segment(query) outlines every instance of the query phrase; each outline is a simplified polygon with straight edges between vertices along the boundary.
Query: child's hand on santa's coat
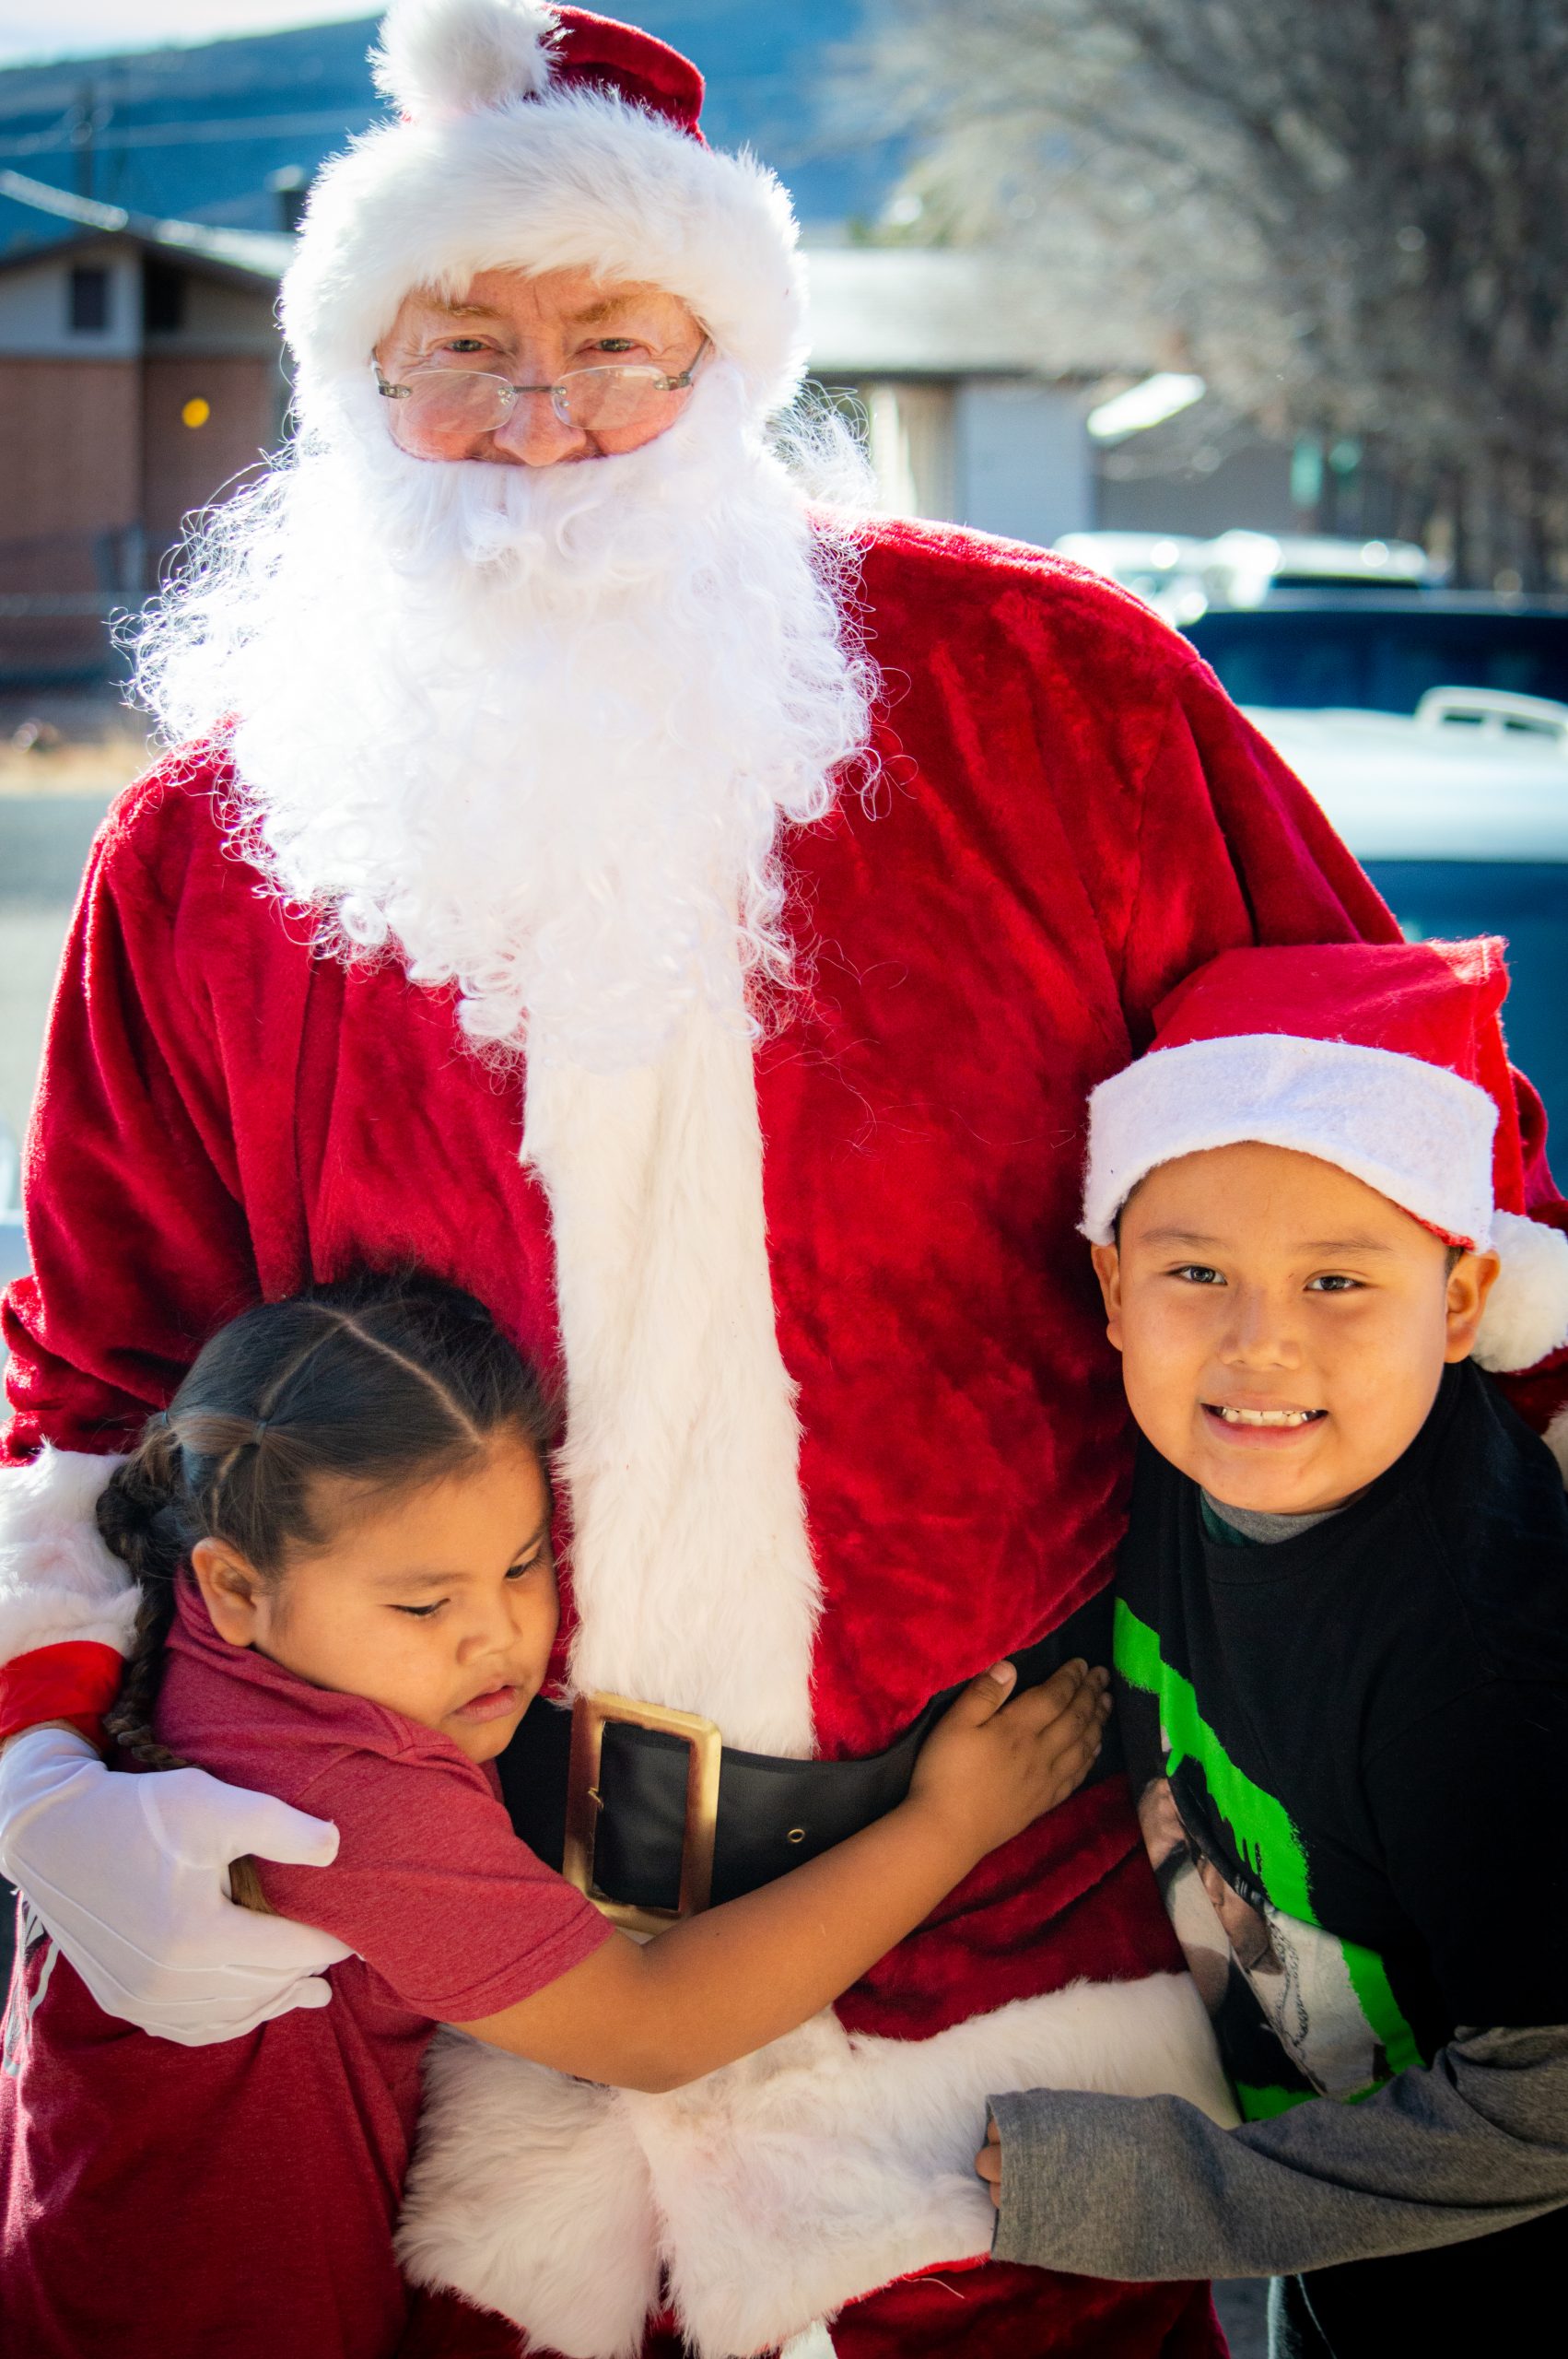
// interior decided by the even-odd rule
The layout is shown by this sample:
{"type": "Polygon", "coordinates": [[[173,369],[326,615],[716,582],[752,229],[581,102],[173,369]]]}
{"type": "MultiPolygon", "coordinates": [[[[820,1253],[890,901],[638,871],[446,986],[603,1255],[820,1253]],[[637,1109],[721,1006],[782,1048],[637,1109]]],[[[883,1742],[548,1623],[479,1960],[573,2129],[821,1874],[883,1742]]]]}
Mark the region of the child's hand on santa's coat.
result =
{"type": "Polygon", "coordinates": [[[987,2142],[975,2158],[975,2166],[979,2177],[988,2183],[994,2206],[1000,2210],[1001,2198],[1001,2180],[1002,2162],[1000,2134],[995,2119],[989,2119],[987,2128],[987,2142]]]}
{"type": "Polygon", "coordinates": [[[857,1981],[987,1855],[1077,1788],[1097,1755],[1108,1706],[1107,1675],[1077,1660],[1043,1685],[1010,1702],[1017,1670],[1006,1661],[968,1683],[925,1743],[907,1799],[848,1838],[751,1893],[685,1918],[645,1945],[617,1935],[536,1992],[498,2014],[458,2025],[474,2036],[560,2071],[616,2086],[664,2093],[700,2078],[796,2028],[857,1981]]]}
{"type": "Polygon", "coordinates": [[[1059,1669],[1049,1681],[1008,1702],[1018,1674],[1005,1660],[970,1683],[925,1742],[911,1782],[910,1802],[941,1822],[943,1836],[977,1860],[1069,1797],[1083,1780],[1100,1750],[1104,1725],[1110,1709],[1108,1672],[1077,1659],[1059,1669]]]}

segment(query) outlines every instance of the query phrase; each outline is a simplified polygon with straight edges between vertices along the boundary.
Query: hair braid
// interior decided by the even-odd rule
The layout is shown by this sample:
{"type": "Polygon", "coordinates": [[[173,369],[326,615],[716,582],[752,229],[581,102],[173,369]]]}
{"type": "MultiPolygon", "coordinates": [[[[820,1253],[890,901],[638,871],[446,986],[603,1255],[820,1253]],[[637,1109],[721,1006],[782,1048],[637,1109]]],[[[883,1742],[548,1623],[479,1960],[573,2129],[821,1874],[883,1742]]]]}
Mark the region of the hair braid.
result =
{"type": "MultiPolygon", "coordinates": [[[[153,1423],[138,1447],[114,1474],[97,1502],[96,1516],[100,1537],[132,1569],[140,1589],[140,1603],[118,1698],[104,1718],[104,1727],[120,1746],[152,1770],[173,1771],[192,1766],[156,1736],[152,1723],[165,1663],[165,1649],[176,1605],[176,1581],[186,1549],[181,1506],[185,1487],[181,1447],[174,1424],[167,1413],[153,1423]]],[[[235,1902],[260,1913],[270,1913],[254,1860],[245,1856],[228,1863],[229,1893],[235,1902]]]]}
{"type": "Polygon", "coordinates": [[[118,1699],[104,1722],[118,1743],[146,1760],[158,1749],[150,1726],[164,1668],[164,1647],[175,1609],[174,1581],[183,1552],[178,1532],[180,1494],[184,1489],[179,1441],[166,1414],[150,1426],[140,1444],[112,1476],[96,1504],[96,1520],[103,1542],[128,1565],[140,1589],[140,1604],[118,1699]]]}

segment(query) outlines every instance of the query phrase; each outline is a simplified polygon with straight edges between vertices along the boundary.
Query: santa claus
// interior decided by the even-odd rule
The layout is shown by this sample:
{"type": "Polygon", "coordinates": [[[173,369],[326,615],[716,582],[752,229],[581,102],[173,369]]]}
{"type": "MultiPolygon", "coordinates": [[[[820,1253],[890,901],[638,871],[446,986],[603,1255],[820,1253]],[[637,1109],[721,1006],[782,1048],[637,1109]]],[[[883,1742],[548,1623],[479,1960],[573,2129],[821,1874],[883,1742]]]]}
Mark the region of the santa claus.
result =
{"type": "MultiPolygon", "coordinates": [[[[134,1611],[91,1519],[112,1455],[235,1309],[359,1265],[414,1258],[469,1287],[566,1381],[570,1596],[559,1682],[604,1730],[594,1890],[648,1920],[694,1899],[685,1743],[720,1760],[715,1890],[763,1882],[887,1804],[934,1698],[1007,1651],[1040,1666],[1073,1650],[1110,1573],[1129,1463],[1122,1398],[1075,1226],[1087,1092],[1148,1040],[1151,1009],[1179,977],[1229,945],[1391,936],[1389,916],[1319,816],[1186,646],[1133,599],[1036,552],[940,526],[868,521],[830,437],[769,432],[801,389],[804,282],[787,197],[765,169],[702,142],[698,74],[640,31],[535,0],[397,0],[378,67],[396,115],[322,173],[284,291],[300,428],[289,452],[210,523],[142,651],[142,687],[177,751],[114,806],[91,860],[55,1005],[28,1168],[32,1275],[12,1290],[0,1648],[4,1862],[103,2005],[177,2040],[216,2038],[331,1996],[319,1937],[228,1906],[221,1869],[240,1851],[324,1859],[331,1833],[189,1772],[161,1848],[123,1817],[91,1740],[134,1611]]],[[[1106,1776],[994,1857],[828,2017],[695,2089],[653,2098],[579,2084],[454,2041],[433,2073],[403,2240],[407,2270],[517,2319],[540,2351],[636,2353],[662,2308],[708,2359],[787,2342],[848,2354],[1199,2353],[1222,2348],[1201,2289],[1089,2283],[989,2263],[990,2205],[969,2168],[989,2092],[1048,2082],[1204,2093],[1202,2038],[1120,1779],[1106,1776]]],[[[588,1872],[556,1705],[531,1713],[509,1775],[521,1831],[588,1872]]],[[[1547,1191],[1539,1108],[1522,1092],[1536,1208],[1547,1191]]],[[[1562,1385],[1548,1372],[1529,1388],[1542,1424],[1562,1385]]]]}

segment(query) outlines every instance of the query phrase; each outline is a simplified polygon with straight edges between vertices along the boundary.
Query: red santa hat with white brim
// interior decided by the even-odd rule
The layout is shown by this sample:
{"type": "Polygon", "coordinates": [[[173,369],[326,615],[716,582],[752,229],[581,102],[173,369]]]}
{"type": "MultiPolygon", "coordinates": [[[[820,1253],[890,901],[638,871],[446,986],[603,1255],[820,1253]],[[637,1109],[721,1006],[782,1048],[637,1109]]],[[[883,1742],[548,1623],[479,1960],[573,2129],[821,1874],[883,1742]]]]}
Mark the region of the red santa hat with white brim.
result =
{"type": "Polygon", "coordinates": [[[1525,1161],[1516,1101],[1498,1014],[1508,986],[1502,941],[1470,942],[1259,947],[1225,952],[1195,972],[1158,1006],[1151,1051],[1092,1092],[1082,1231],[1094,1243],[1111,1242],[1117,1215],[1135,1188],[1159,1164],[1224,1145],[1255,1141],[1313,1156],[1350,1172],[1453,1245],[1497,1251],[1503,1266],[1489,1298],[1473,1356],[1495,1372],[1526,1369],[1568,1342],[1568,1236],[1524,1215],[1525,1161]]]}
{"type": "Polygon", "coordinates": [[[282,293],[283,326],[297,360],[297,395],[306,419],[321,419],[345,387],[369,382],[370,355],[408,292],[425,286],[454,297],[481,270],[582,268],[605,280],[652,283],[685,300],[743,378],[759,418],[787,403],[800,387],[805,360],[803,271],[790,202],[776,178],[751,156],[711,149],[699,130],[702,76],[676,52],[635,27],[539,0],[394,0],[381,25],[375,79],[402,118],[371,130],[325,167],[314,186],[282,293]]]}

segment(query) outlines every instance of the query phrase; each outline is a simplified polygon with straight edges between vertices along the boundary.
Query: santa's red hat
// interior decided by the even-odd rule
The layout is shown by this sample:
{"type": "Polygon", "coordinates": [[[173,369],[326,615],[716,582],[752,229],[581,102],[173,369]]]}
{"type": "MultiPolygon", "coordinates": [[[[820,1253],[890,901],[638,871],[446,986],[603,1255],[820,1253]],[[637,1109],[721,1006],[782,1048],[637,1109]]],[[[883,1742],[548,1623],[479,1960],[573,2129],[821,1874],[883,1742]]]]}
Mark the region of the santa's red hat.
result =
{"type": "Polygon", "coordinates": [[[1093,1091],[1082,1230],[1094,1242],[1110,1242],[1117,1215],[1135,1187],[1160,1163],[1247,1140],[1295,1150],[1344,1168],[1455,1245],[1497,1250],[1503,1266],[1488,1302],[1473,1356],[1492,1370],[1521,1370],[1568,1341],[1568,1237],[1524,1215],[1523,1155],[1515,1095],[1498,1015],[1508,984],[1502,941],[1259,947],[1225,952],[1195,972],[1158,1006],[1151,1052],[1093,1091]]]}
{"type": "Polygon", "coordinates": [[[752,157],[712,150],[698,129],[703,77],[677,53],[635,27],[541,0],[394,0],[382,23],[375,78],[402,118],[372,130],[326,166],[313,189],[282,298],[283,326],[296,357],[298,399],[310,419],[335,389],[368,378],[369,354],[410,289],[426,285],[454,295],[480,270],[581,268],[605,279],[652,282],[684,299],[743,377],[760,416],[793,398],[805,366],[803,276],[790,201],[773,175],[752,157]]]}

